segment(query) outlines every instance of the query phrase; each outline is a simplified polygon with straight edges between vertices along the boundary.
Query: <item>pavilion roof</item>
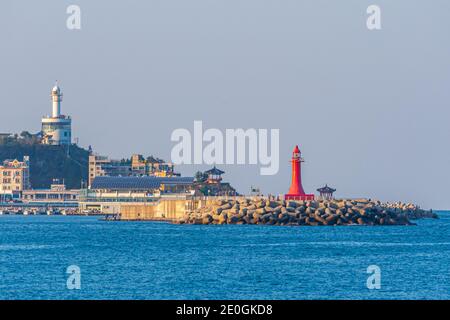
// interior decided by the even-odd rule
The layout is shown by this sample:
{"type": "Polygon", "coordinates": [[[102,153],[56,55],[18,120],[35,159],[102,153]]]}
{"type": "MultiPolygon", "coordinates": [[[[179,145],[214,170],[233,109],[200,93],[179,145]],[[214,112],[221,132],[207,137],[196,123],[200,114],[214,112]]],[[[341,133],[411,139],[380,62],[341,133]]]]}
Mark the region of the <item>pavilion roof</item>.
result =
{"type": "Polygon", "coordinates": [[[325,186],[318,189],[317,190],[318,192],[323,193],[332,193],[336,191],[337,190],[330,187],[327,185],[325,185],[325,186]]]}
{"type": "Polygon", "coordinates": [[[225,173],[225,172],[219,169],[218,169],[214,166],[212,169],[205,171],[206,174],[211,175],[221,175],[225,173]]]}

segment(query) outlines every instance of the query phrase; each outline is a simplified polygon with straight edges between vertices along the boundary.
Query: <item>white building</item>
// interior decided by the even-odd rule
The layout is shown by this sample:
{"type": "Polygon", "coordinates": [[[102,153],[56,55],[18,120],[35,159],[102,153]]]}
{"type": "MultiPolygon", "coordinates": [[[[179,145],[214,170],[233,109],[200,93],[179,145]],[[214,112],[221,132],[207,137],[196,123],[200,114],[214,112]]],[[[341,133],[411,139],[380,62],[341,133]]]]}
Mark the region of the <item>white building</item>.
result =
{"type": "Polygon", "coordinates": [[[63,95],[60,88],[56,83],[51,92],[52,102],[53,106],[52,111],[52,116],[42,117],[42,130],[43,138],[42,143],[46,144],[57,145],[67,145],[71,144],[71,120],[70,116],[66,116],[61,114],[61,103],[63,95]]]}

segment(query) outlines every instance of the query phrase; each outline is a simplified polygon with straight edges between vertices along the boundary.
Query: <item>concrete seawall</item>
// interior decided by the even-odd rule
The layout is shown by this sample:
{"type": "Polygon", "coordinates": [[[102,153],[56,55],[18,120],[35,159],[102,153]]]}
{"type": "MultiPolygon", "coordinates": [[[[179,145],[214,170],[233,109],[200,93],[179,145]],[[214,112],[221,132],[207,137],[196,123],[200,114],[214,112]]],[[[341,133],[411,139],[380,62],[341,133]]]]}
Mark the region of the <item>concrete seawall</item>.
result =
{"type": "MultiPolygon", "coordinates": [[[[118,210],[119,212],[118,220],[131,221],[150,220],[158,221],[163,220],[176,222],[182,219],[190,212],[214,205],[218,200],[228,201],[229,197],[194,197],[180,198],[172,197],[174,198],[164,197],[157,201],[146,203],[121,203],[118,210]]],[[[245,197],[233,197],[233,201],[245,199],[245,197]]]]}

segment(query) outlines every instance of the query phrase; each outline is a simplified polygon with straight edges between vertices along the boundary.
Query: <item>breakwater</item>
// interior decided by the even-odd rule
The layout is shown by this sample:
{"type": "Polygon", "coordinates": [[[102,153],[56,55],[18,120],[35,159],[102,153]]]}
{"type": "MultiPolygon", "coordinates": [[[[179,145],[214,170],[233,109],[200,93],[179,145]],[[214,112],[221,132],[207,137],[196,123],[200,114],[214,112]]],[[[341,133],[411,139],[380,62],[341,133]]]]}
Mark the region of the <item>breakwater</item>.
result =
{"type": "Polygon", "coordinates": [[[430,210],[424,210],[414,204],[396,203],[383,203],[377,200],[361,199],[322,200],[300,201],[270,200],[262,198],[258,199],[217,200],[206,206],[186,212],[183,217],[175,222],[182,224],[250,224],[296,226],[316,226],[355,225],[414,225],[411,220],[423,218],[437,218],[437,215],[430,210]]]}

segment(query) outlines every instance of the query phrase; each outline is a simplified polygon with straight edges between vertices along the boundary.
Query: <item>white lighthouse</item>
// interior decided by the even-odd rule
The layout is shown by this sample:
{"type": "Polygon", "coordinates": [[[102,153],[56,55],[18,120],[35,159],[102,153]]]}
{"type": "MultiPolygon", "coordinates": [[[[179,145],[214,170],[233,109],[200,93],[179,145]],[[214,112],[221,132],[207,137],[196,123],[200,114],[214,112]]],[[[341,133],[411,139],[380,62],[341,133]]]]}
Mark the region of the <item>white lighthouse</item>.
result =
{"type": "Polygon", "coordinates": [[[43,138],[42,142],[45,144],[58,145],[71,145],[71,118],[67,116],[61,114],[61,103],[63,95],[60,88],[56,82],[51,91],[52,105],[52,116],[42,117],[42,130],[43,138]]]}

